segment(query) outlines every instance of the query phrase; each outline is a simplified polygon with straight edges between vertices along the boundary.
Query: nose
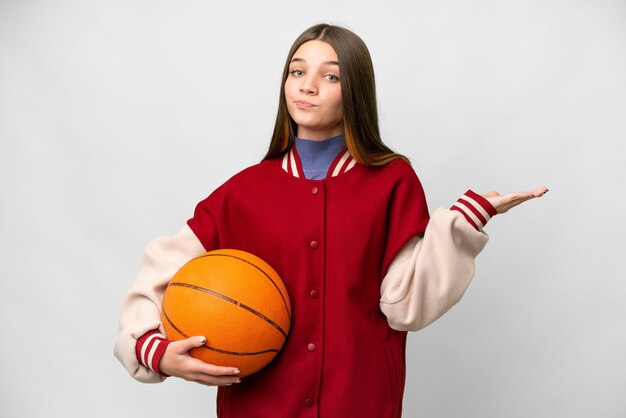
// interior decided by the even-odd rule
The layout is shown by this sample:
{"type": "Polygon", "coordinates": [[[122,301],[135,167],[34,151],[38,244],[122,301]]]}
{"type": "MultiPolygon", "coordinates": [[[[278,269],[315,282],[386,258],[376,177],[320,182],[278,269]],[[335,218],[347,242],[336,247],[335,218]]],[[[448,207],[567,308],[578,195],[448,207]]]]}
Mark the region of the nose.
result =
{"type": "Polygon", "coordinates": [[[300,90],[300,93],[307,95],[313,95],[317,94],[318,90],[317,85],[313,77],[309,75],[308,75],[301,78],[301,82],[299,90],[300,90]]]}

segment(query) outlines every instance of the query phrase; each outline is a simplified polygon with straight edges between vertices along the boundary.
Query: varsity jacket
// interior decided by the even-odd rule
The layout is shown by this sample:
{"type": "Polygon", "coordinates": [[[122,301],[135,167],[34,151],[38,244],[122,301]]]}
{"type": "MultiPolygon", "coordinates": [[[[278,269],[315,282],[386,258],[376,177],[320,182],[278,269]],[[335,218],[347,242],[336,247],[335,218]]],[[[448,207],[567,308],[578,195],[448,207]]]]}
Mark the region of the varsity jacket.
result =
{"type": "Polygon", "coordinates": [[[161,333],[160,309],[163,292],[173,274],[187,261],[203,252],[221,248],[235,248],[255,254],[273,266],[285,283],[292,303],[292,323],[289,337],[276,359],[260,372],[242,379],[242,383],[218,388],[217,411],[220,418],[258,417],[385,418],[400,417],[405,377],[406,330],[419,330],[441,316],[462,297],[474,274],[474,259],[486,244],[488,238],[481,229],[496,211],[484,198],[469,191],[450,209],[437,209],[430,218],[421,184],[411,166],[401,158],[377,169],[357,164],[346,149],[338,155],[324,180],[305,180],[296,150],[292,147],[283,157],[266,160],[235,175],[198,204],[193,216],[176,236],[157,239],[148,245],[139,274],[123,303],[115,354],[135,379],[145,382],[158,382],[166,378],[158,373],[158,361],[167,343],[161,333]]]}

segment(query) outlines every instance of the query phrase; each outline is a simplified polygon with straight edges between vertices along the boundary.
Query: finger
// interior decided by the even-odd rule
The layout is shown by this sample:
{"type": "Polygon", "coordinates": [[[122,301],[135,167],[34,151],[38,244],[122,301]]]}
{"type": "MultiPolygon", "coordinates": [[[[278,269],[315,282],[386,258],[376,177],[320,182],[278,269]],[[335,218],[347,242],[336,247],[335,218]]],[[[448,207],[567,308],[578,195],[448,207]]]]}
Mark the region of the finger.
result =
{"type": "Polygon", "coordinates": [[[217,384],[209,383],[198,380],[188,380],[202,385],[209,387],[223,386],[226,387],[234,385],[230,383],[229,384],[225,384],[221,385],[217,384]]]}
{"type": "Polygon", "coordinates": [[[513,193],[509,195],[505,196],[506,206],[509,206],[508,209],[509,209],[531,199],[543,196],[548,190],[547,187],[542,187],[529,192],[525,192],[513,193]],[[513,204],[512,206],[508,205],[513,204]]]}
{"type": "Polygon", "coordinates": [[[550,190],[546,187],[544,186],[536,189],[532,192],[534,197],[540,197],[542,196],[550,190]]]}
{"type": "Polygon", "coordinates": [[[533,196],[532,192],[526,192],[524,193],[512,193],[501,197],[501,201],[494,204],[499,214],[505,213],[512,208],[534,197],[533,196]]]}
{"type": "Polygon", "coordinates": [[[202,336],[194,336],[180,341],[172,342],[171,345],[175,345],[175,351],[180,354],[185,353],[194,348],[200,347],[206,343],[206,338],[202,336]]]}
{"type": "Polygon", "coordinates": [[[494,207],[497,211],[497,213],[502,214],[524,202],[531,199],[543,196],[549,190],[544,186],[528,192],[511,193],[501,197],[497,192],[490,192],[484,195],[494,207]]]}
{"type": "Polygon", "coordinates": [[[508,196],[513,196],[517,199],[514,200],[521,199],[526,200],[532,198],[540,197],[547,193],[548,189],[548,188],[544,186],[528,192],[523,192],[513,193],[508,196]]]}
{"type": "Polygon", "coordinates": [[[233,384],[218,385],[211,383],[207,383],[202,381],[190,380],[192,381],[199,384],[209,387],[223,386],[227,387],[232,385],[233,384]]]}
{"type": "Polygon", "coordinates": [[[218,376],[229,376],[238,375],[241,371],[235,367],[231,367],[219,366],[207,363],[197,359],[195,359],[194,363],[191,365],[197,372],[209,375],[218,376]]]}
{"type": "Polygon", "coordinates": [[[192,380],[196,382],[208,385],[216,386],[220,386],[236,384],[241,382],[241,378],[232,376],[228,377],[220,376],[214,376],[200,373],[191,375],[192,380]]]}

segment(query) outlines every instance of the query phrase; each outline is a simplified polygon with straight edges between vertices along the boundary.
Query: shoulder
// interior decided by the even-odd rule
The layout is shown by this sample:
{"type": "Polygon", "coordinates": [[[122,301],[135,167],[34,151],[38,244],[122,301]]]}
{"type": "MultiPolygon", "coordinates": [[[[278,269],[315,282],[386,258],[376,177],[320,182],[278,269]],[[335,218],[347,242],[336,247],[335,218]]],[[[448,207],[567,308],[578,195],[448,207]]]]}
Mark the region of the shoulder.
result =
{"type": "Polygon", "coordinates": [[[228,185],[249,181],[252,179],[265,175],[270,168],[271,163],[276,159],[269,160],[265,160],[242,169],[234,174],[231,175],[227,180],[223,182],[221,187],[230,186],[228,185]]]}
{"type": "Polygon", "coordinates": [[[423,185],[413,167],[408,161],[402,158],[397,158],[380,168],[378,176],[383,179],[384,184],[392,190],[392,198],[396,198],[402,200],[407,199],[420,201],[425,200],[423,185]]]}
{"type": "Polygon", "coordinates": [[[408,161],[403,158],[396,158],[384,166],[384,168],[389,171],[398,175],[417,176],[412,166],[408,161]]]}
{"type": "Polygon", "coordinates": [[[243,169],[230,177],[212,192],[208,197],[212,199],[223,199],[232,194],[237,194],[252,189],[259,186],[259,184],[273,181],[277,171],[276,166],[281,164],[273,158],[258,163],[243,169]]]}
{"type": "Polygon", "coordinates": [[[196,208],[194,217],[200,217],[207,213],[214,215],[220,212],[225,204],[238,196],[245,193],[249,190],[253,189],[260,179],[267,179],[267,165],[264,161],[243,169],[233,175],[212,191],[196,204],[196,208]]]}
{"type": "Polygon", "coordinates": [[[418,177],[410,162],[402,158],[397,158],[383,166],[377,167],[369,167],[368,170],[373,174],[386,182],[391,182],[395,183],[400,182],[419,183],[418,177]]]}
{"type": "Polygon", "coordinates": [[[224,183],[224,186],[241,186],[249,183],[253,183],[257,182],[261,179],[265,179],[276,171],[276,167],[279,163],[276,158],[272,158],[260,162],[244,169],[235,174],[224,183]]]}

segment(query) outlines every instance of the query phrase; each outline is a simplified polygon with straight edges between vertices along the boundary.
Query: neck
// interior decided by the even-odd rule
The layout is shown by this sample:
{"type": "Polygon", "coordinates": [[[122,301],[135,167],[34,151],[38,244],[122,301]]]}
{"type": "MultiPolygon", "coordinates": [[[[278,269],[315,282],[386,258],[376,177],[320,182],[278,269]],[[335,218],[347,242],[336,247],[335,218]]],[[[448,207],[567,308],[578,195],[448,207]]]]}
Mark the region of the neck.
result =
{"type": "Polygon", "coordinates": [[[322,141],[338,136],[343,135],[343,124],[337,126],[333,129],[328,129],[321,131],[313,130],[298,126],[297,131],[296,137],[313,141],[322,141]]]}

